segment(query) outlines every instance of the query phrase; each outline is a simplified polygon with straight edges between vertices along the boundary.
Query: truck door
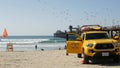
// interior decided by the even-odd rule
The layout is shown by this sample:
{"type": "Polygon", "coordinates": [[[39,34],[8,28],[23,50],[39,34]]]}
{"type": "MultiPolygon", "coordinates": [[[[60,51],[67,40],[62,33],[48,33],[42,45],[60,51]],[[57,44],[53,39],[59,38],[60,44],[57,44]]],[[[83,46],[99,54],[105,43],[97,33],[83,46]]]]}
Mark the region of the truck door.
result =
{"type": "Polygon", "coordinates": [[[75,33],[71,34],[67,34],[66,47],[66,55],[68,55],[70,53],[81,54],[82,52],[82,41],[75,40],[80,36],[77,34],[73,34],[75,33]]]}

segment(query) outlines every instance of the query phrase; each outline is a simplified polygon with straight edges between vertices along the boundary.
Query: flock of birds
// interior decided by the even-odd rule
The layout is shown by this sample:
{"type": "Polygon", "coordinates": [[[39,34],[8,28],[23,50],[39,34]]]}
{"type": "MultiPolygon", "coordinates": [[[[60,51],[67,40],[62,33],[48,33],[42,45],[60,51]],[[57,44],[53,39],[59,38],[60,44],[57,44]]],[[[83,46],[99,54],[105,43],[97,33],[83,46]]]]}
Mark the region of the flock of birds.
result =
{"type": "MultiPolygon", "coordinates": [[[[112,10],[108,8],[103,8],[103,10],[99,11],[90,11],[84,10],[86,11],[82,10],[80,13],[79,15],[78,13],[79,17],[77,19],[80,24],[85,24],[86,23],[93,22],[93,24],[101,24],[106,26],[107,24],[111,23],[111,25],[120,25],[120,23],[119,19],[112,18],[112,10]],[[103,11],[104,11],[104,13],[103,16],[101,16],[103,11]],[[105,13],[106,15],[105,17],[104,15],[105,13]]],[[[61,9],[58,7],[54,6],[50,7],[47,1],[39,0],[38,1],[40,4],[41,11],[45,12],[52,15],[58,20],[62,22],[66,22],[67,23],[71,22],[75,22],[74,19],[75,19],[72,11],[69,7],[65,9],[66,8],[61,9]]],[[[79,10],[79,7],[78,8],[79,10]]]]}

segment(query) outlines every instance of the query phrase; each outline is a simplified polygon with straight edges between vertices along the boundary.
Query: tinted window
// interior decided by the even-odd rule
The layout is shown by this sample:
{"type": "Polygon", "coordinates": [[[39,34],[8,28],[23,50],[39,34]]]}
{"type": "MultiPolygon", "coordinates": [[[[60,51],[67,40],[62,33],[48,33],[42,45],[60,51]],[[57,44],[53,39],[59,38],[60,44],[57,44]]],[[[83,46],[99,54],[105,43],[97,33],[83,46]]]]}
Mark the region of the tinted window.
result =
{"type": "Polygon", "coordinates": [[[108,39],[109,38],[107,34],[108,33],[90,33],[86,34],[86,40],[95,39],[108,39]]]}
{"type": "Polygon", "coordinates": [[[68,40],[72,40],[70,41],[75,40],[76,40],[77,36],[74,34],[69,34],[68,36],[68,40]]]}

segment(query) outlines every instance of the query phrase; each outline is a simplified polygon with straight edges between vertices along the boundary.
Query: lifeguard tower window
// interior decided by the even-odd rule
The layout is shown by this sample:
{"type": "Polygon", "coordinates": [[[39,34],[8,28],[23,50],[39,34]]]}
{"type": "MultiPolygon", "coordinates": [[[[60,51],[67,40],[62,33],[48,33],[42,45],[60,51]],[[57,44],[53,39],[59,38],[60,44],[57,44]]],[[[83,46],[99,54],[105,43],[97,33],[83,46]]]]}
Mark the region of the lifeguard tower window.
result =
{"type": "Polygon", "coordinates": [[[67,39],[69,41],[75,41],[77,37],[75,34],[68,34],[67,39]]]}
{"type": "Polygon", "coordinates": [[[86,34],[86,40],[97,39],[109,39],[108,35],[106,34],[108,33],[90,33],[86,34]]]}

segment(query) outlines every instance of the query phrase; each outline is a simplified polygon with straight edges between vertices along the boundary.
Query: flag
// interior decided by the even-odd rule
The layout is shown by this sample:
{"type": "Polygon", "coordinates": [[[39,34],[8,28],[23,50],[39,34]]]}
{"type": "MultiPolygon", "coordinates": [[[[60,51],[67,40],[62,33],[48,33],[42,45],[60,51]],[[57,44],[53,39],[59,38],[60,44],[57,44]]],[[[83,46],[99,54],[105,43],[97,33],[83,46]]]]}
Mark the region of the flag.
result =
{"type": "Polygon", "coordinates": [[[5,28],[2,35],[2,38],[6,38],[8,35],[6,28],[5,28]]]}

